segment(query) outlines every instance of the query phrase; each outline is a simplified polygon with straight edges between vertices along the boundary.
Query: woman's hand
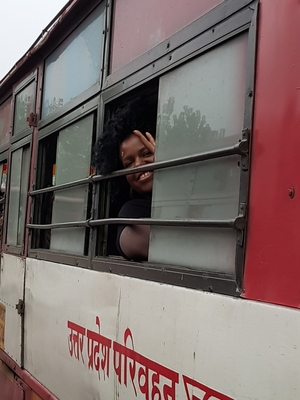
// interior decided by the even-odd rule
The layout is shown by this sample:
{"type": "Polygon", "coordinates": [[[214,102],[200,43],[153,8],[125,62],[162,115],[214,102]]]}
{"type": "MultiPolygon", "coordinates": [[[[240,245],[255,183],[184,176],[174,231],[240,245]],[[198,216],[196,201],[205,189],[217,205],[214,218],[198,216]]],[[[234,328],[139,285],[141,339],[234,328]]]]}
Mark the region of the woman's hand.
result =
{"type": "Polygon", "coordinates": [[[139,131],[138,130],[134,130],[133,133],[140,138],[140,139],[146,148],[154,155],[155,151],[155,147],[156,143],[155,140],[152,135],[148,132],[146,132],[146,137],[139,131]]]}

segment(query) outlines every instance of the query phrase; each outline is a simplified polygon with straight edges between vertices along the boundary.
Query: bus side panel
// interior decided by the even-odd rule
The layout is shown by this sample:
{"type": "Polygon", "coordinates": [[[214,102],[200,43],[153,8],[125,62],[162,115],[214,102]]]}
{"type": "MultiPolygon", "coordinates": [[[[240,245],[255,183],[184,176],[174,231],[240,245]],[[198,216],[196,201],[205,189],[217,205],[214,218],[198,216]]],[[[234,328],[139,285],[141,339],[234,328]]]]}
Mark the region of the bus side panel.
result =
{"type": "MultiPolygon", "coordinates": [[[[17,311],[16,306],[19,302],[19,300],[23,300],[25,260],[18,257],[6,254],[3,254],[1,261],[0,284],[0,303],[1,315],[0,324],[3,333],[3,327],[4,329],[4,338],[0,337],[2,345],[0,345],[10,357],[20,365],[21,361],[21,316],[17,311]]],[[[1,331],[0,336],[2,336],[1,331]]]]}
{"type": "Polygon", "coordinates": [[[299,155],[300,143],[299,127],[300,115],[300,4],[298,0],[261,0],[259,11],[259,23],[253,136],[252,141],[250,195],[245,272],[245,297],[253,299],[296,307],[300,308],[300,293],[299,289],[300,273],[299,263],[300,253],[299,239],[300,201],[300,185],[299,181],[300,159],[299,155]]]}
{"type": "Polygon", "coordinates": [[[151,282],[31,259],[27,259],[26,287],[25,350],[25,368],[61,400],[121,399],[126,400],[151,398],[160,391],[162,399],[164,393],[169,393],[169,398],[186,399],[203,398],[205,393],[218,400],[243,399],[253,400],[257,399],[276,400],[300,398],[300,336],[300,315],[296,310],[151,282]]]}

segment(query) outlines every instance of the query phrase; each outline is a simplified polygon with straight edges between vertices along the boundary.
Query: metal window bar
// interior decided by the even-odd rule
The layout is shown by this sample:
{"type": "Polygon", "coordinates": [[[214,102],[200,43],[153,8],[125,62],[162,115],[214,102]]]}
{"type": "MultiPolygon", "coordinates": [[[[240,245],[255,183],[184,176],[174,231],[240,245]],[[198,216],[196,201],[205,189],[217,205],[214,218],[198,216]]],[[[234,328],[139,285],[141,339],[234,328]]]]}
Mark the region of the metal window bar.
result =
{"type": "MultiPolygon", "coordinates": [[[[165,161],[156,162],[149,164],[129,169],[118,170],[108,175],[92,175],[87,178],[59,185],[41,189],[29,192],[29,196],[33,196],[48,192],[64,189],[90,183],[94,184],[100,181],[114,178],[144,171],[150,171],[203,161],[234,155],[246,156],[248,152],[248,139],[243,139],[235,145],[216,150],[199,153],[195,155],[188,156],[165,161]]],[[[214,220],[180,219],[173,220],[165,219],[142,218],[138,219],[130,218],[107,218],[94,220],[90,219],[83,221],[79,221],[48,224],[27,224],[27,228],[32,229],[39,229],[43,230],[50,229],[85,227],[91,228],[97,226],[121,224],[128,225],[145,225],[191,227],[226,228],[238,230],[244,229],[245,222],[244,215],[239,215],[234,219],[214,220]]]]}
{"type": "Polygon", "coordinates": [[[90,183],[93,183],[118,177],[145,171],[152,171],[158,169],[170,168],[175,166],[186,165],[192,163],[236,155],[246,156],[248,152],[248,139],[244,139],[234,145],[222,148],[221,149],[204,152],[193,155],[173,159],[169,160],[156,162],[149,164],[133,168],[119,170],[107,175],[92,175],[87,178],[63,184],[35,190],[29,192],[29,196],[35,196],[40,194],[78,186],[90,183]]]}
{"type": "Polygon", "coordinates": [[[55,229],[59,228],[82,227],[91,227],[105,225],[140,225],[163,226],[198,227],[223,228],[240,229],[244,229],[244,217],[240,215],[235,218],[222,220],[208,220],[186,219],[165,219],[143,218],[110,218],[93,220],[89,220],[73,222],[69,222],[50,224],[28,224],[27,227],[31,229],[55,229]]]}

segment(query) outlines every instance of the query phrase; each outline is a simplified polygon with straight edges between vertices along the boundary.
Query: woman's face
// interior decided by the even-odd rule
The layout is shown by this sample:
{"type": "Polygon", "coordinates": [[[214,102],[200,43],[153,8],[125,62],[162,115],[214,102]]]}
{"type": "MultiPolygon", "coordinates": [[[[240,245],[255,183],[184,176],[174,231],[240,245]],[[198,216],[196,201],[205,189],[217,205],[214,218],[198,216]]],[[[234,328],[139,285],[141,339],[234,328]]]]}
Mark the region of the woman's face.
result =
{"type": "MultiPolygon", "coordinates": [[[[145,146],[139,137],[132,133],[127,139],[123,141],[120,147],[120,155],[123,166],[126,169],[144,165],[150,163],[154,162],[154,155],[145,146]]],[[[153,172],[142,172],[138,173],[132,174],[126,176],[127,181],[133,190],[139,193],[148,193],[152,191],[153,179],[153,172]]]]}

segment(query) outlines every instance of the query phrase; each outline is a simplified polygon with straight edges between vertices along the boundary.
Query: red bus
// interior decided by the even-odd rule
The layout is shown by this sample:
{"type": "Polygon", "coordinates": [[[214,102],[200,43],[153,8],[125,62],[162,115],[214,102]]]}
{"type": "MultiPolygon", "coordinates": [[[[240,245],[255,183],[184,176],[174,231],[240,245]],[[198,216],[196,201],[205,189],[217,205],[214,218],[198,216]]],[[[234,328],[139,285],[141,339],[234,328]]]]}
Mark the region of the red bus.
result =
{"type": "Polygon", "coordinates": [[[300,110],[300,3],[294,0],[190,0],[185,2],[121,0],[70,0],[33,45],[0,82],[1,267],[0,282],[0,400],[50,399],[73,400],[105,399],[188,400],[287,400],[300,398],[300,278],[298,241],[300,189],[298,173],[300,138],[299,132],[300,110]],[[119,108],[140,97],[146,97],[152,105],[149,111],[156,121],[156,142],[155,159],[151,166],[135,167],[131,172],[154,171],[150,218],[124,220],[118,216],[124,200],[113,201],[109,187],[130,172],[124,168],[102,176],[93,164],[93,149],[107,122],[119,108]],[[150,225],[148,261],[138,262],[122,258],[116,247],[116,225],[150,225]]]}

